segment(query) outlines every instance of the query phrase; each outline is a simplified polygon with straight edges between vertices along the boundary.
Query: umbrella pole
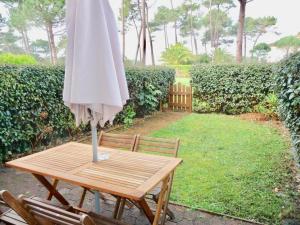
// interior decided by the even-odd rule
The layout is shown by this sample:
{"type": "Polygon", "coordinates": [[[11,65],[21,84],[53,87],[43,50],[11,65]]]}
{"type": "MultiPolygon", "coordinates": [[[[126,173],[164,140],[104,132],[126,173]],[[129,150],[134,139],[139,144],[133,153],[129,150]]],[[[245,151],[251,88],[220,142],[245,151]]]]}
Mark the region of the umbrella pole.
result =
{"type": "Polygon", "coordinates": [[[98,150],[97,135],[97,130],[96,126],[92,125],[91,126],[92,134],[92,138],[93,154],[93,162],[97,162],[98,160],[98,150]]]}
{"type": "MultiPolygon", "coordinates": [[[[93,154],[93,162],[97,162],[98,160],[98,151],[97,134],[97,130],[96,126],[92,125],[91,126],[92,134],[92,138],[93,154]]],[[[98,191],[94,191],[95,199],[95,207],[96,213],[100,213],[100,195],[98,191]]]]}

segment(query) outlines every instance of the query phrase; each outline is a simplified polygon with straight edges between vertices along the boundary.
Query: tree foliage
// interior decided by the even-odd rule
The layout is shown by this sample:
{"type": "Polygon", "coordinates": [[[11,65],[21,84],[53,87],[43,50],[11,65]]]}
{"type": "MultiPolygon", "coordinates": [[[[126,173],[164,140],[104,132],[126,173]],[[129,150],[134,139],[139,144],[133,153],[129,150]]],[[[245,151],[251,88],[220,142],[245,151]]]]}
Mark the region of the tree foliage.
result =
{"type": "Polygon", "coordinates": [[[184,65],[191,64],[191,63],[193,59],[193,55],[191,51],[181,43],[180,43],[173,45],[166,49],[162,54],[161,58],[164,63],[168,65],[184,65]]]}
{"type": "Polygon", "coordinates": [[[20,65],[30,65],[37,64],[37,63],[36,59],[32,56],[30,55],[19,54],[17,55],[9,53],[3,53],[1,54],[0,55],[0,64],[20,65]]]}
{"type": "Polygon", "coordinates": [[[291,52],[293,52],[297,51],[300,47],[300,39],[295,36],[287,36],[278,40],[274,43],[271,45],[277,48],[285,50],[286,54],[286,58],[287,57],[289,56],[291,52]]]}
{"type": "Polygon", "coordinates": [[[253,48],[251,52],[252,52],[252,54],[259,60],[263,60],[261,61],[265,60],[268,54],[271,50],[271,47],[266,43],[260,43],[258,44],[253,48]]]}

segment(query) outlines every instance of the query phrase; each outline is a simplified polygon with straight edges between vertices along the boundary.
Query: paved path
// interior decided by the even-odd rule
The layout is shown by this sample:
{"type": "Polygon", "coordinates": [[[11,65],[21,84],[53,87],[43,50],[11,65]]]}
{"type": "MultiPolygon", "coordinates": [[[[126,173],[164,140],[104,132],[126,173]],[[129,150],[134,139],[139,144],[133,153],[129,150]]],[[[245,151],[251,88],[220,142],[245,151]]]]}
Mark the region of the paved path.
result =
{"type": "MultiPolygon", "coordinates": [[[[14,169],[0,168],[0,189],[5,189],[11,191],[15,195],[24,194],[27,196],[35,195],[44,198],[48,195],[44,187],[40,184],[29,174],[16,171],[14,169]]],[[[252,223],[233,219],[208,213],[198,210],[192,210],[182,206],[170,205],[170,208],[174,211],[176,218],[174,221],[168,221],[165,225],[251,225],[252,223]]],[[[124,213],[123,220],[128,223],[134,225],[150,225],[146,218],[136,207],[130,209],[126,209],[124,213]]],[[[77,203],[82,190],[81,188],[69,185],[65,183],[60,183],[58,189],[73,205],[77,203]]],[[[111,217],[114,204],[114,200],[109,196],[107,196],[109,200],[105,203],[101,201],[101,214],[111,217]]],[[[94,205],[93,202],[93,196],[88,193],[84,206],[87,209],[92,210],[94,205]]]]}

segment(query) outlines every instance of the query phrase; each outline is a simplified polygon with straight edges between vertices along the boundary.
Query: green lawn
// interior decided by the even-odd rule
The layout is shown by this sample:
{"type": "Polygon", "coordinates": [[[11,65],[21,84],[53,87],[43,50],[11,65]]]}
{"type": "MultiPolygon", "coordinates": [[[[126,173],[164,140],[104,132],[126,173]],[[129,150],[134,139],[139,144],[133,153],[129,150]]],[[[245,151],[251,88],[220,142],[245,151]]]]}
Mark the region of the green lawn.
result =
{"type": "Polygon", "coordinates": [[[241,120],[230,116],[212,114],[208,115],[202,114],[191,114],[161,130],[154,132],[151,136],[162,137],[179,137],[181,141],[179,157],[183,158],[184,163],[177,169],[172,191],[171,200],[194,208],[200,208],[250,219],[270,224],[279,224],[279,215],[282,208],[289,206],[291,200],[286,189],[291,180],[291,175],[288,168],[290,158],[288,142],[278,131],[270,126],[241,120]],[[277,194],[274,188],[278,188],[279,192],[277,194]]]}
{"type": "Polygon", "coordinates": [[[189,87],[191,78],[187,77],[176,77],[176,81],[175,79],[176,83],[181,83],[185,85],[188,85],[189,87]]]}

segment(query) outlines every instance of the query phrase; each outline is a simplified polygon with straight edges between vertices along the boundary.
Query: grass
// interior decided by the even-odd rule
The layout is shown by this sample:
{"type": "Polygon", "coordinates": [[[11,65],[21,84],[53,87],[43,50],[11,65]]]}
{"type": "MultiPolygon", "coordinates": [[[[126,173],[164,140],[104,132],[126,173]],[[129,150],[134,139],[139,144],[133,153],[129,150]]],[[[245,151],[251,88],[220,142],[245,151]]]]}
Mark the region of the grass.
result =
{"type": "Polygon", "coordinates": [[[176,81],[175,79],[176,83],[181,83],[188,86],[190,85],[190,82],[191,78],[187,77],[176,77],[176,81]]]}
{"type": "Polygon", "coordinates": [[[179,137],[181,141],[179,156],[185,161],[176,171],[171,200],[195,208],[202,208],[216,212],[228,214],[270,224],[279,224],[281,210],[290,206],[291,199],[289,192],[292,176],[289,169],[290,158],[288,141],[273,127],[243,120],[229,116],[212,114],[208,115],[202,114],[191,114],[163,129],[154,132],[151,136],[162,137],[179,137]]]}

